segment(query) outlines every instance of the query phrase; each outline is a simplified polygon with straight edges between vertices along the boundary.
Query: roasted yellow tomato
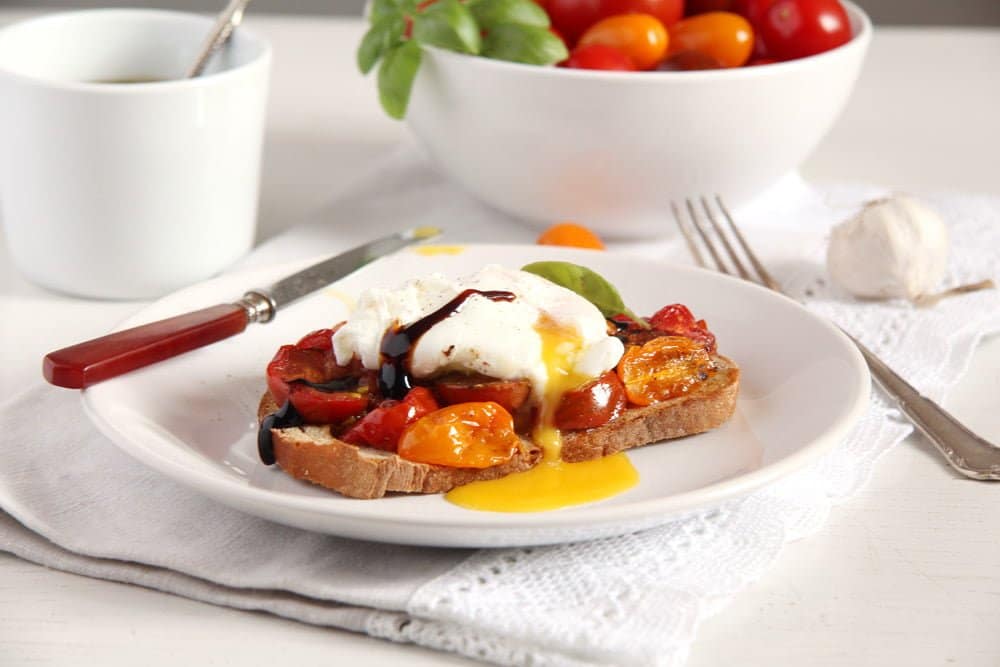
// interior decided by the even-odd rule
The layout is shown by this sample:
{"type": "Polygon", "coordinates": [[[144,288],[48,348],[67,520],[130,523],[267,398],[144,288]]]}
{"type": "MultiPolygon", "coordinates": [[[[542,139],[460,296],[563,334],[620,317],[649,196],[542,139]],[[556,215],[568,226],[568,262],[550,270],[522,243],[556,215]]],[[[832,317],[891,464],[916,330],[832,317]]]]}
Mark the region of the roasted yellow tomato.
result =
{"type": "Polygon", "coordinates": [[[505,463],[511,459],[520,446],[520,440],[515,432],[512,415],[495,402],[471,402],[451,405],[428,414],[406,428],[399,442],[398,454],[404,458],[413,461],[461,468],[486,468],[505,463]]]}
{"type": "Polygon", "coordinates": [[[618,366],[618,373],[624,385],[628,401],[635,405],[644,406],[681,396],[705,379],[714,371],[714,363],[704,347],[688,338],[679,336],[662,336],[651,340],[641,346],[632,346],[627,349],[618,366]]]}
{"type": "Polygon", "coordinates": [[[669,35],[661,22],[656,18],[647,14],[624,14],[609,17],[599,21],[590,27],[579,40],[578,46],[586,46],[592,44],[602,44],[616,48],[629,57],[639,69],[650,69],[656,66],[666,55],[669,42],[669,35]]]}

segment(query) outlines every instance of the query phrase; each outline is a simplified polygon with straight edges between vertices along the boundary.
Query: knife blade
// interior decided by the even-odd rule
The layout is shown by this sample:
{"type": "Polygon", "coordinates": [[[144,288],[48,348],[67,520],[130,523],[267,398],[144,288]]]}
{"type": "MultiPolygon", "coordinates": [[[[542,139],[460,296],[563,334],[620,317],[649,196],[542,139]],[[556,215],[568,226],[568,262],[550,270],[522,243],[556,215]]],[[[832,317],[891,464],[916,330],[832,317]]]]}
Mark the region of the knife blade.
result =
{"type": "Polygon", "coordinates": [[[418,227],[380,238],[321,261],[283,278],[265,288],[249,290],[235,303],[221,304],[121,331],[51,352],[43,359],[43,375],[48,382],[61,387],[82,389],[97,383],[241,333],[253,322],[266,323],[282,308],[302,297],[352,273],[371,261],[413,244],[439,236],[442,230],[432,227],[418,227]]]}

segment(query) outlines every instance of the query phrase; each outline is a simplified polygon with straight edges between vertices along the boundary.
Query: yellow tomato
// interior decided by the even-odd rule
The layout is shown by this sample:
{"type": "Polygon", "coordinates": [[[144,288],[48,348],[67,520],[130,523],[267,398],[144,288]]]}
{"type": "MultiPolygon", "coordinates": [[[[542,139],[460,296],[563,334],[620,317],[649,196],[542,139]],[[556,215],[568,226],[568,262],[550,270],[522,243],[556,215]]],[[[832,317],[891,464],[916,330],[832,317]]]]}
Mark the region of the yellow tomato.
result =
{"type": "Polygon", "coordinates": [[[671,26],[670,33],[669,56],[686,52],[698,52],[715,60],[723,67],[740,67],[749,60],[754,46],[754,33],[750,23],[740,15],[729,12],[709,12],[684,19],[671,26]]]}
{"type": "Polygon", "coordinates": [[[670,38],[662,23],[653,16],[646,14],[626,14],[608,17],[592,25],[579,40],[578,46],[585,46],[593,44],[602,44],[613,47],[626,54],[639,69],[652,69],[665,57],[670,38]]]}
{"type": "Polygon", "coordinates": [[[499,404],[492,402],[467,402],[445,407],[426,415],[407,427],[399,441],[398,454],[408,460],[445,466],[469,468],[486,468],[505,463],[511,459],[520,446],[520,440],[515,432],[512,415],[499,404]]]}
{"type": "Polygon", "coordinates": [[[544,231],[537,239],[537,243],[541,245],[549,245],[596,249],[605,249],[604,245],[600,238],[589,229],[579,224],[566,222],[553,225],[544,231]]]}

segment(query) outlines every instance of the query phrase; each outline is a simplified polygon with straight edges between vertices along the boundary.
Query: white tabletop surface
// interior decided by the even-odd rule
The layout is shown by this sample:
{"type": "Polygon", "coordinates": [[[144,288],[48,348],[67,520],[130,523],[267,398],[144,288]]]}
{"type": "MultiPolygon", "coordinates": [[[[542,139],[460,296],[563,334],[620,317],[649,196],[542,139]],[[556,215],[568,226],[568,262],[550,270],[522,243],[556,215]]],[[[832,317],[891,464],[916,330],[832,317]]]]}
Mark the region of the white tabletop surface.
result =
{"type": "MultiPolygon", "coordinates": [[[[913,436],[885,456],[865,490],[833,511],[821,533],[788,546],[762,580],[737,596],[733,604],[703,625],[690,657],[689,667],[724,665],[927,665],[1000,666],[1000,486],[963,480],[946,468],[926,442],[913,436]]],[[[200,665],[343,664],[364,666],[473,664],[461,658],[255,614],[224,609],[143,589],[54,572],[0,553],[0,665],[200,665]]],[[[860,83],[844,116],[804,168],[805,177],[821,182],[855,180],[906,189],[939,188],[1000,194],[1000,129],[996,122],[1000,101],[1000,31],[886,29],[878,31],[860,83]]],[[[275,59],[262,193],[261,237],[271,236],[328,202],[332,189],[391,150],[406,134],[404,127],[385,118],[375,102],[373,83],[355,74],[352,51],[361,33],[360,21],[253,16],[248,23],[274,43],[275,59]]],[[[89,334],[98,335],[138,306],[119,303],[94,316],[87,302],[53,295],[24,282],[9,265],[5,241],[0,237],[0,395],[7,396],[37,374],[42,354],[89,334]],[[17,314],[29,307],[53,314],[44,322],[27,322],[17,314]],[[75,319],[72,338],[59,325],[75,319]]],[[[1000,443],[1000,336],[984,342],[947,406],[981,433],[1000,443]]],[[[27,14],[0,11],[0,25],[27,14]]]]}

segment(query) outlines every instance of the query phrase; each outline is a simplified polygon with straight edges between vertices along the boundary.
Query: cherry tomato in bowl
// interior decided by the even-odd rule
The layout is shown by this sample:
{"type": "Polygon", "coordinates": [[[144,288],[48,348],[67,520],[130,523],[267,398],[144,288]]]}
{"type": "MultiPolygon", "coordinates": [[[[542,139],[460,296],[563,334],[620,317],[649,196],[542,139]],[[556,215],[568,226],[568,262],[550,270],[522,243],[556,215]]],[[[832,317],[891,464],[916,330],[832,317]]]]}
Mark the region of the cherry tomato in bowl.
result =
{"type": "Polygon", "coordinates": [[[588,29],[580,39],[579,46],[586,46],[596,44],[602,44],[619,49],[631,59],[639,69],[650,69],[656,66],[666,55],[669,42],[669,35],[661,22],[653,16],[645,14],[629,14],[608,17],[599,21],[588,29]]]}
{"type": "Polygon", "coordinates": [[[670,28],[670,55],[686,52],[697,52],[710,57],[724,67],[738,67],[744,65],[749,59],[752,53],[754,44],[754,31],[749,21],[740,15],[729,12],[710,12],[681,20],[670,28]]]}
{"type": "Polygon", "coordinates": [[[639,13],[654,16],[665,26],[672,25],[684,15],[684,0],[547,0],[543,5],[550,17],[553,27],[562,35],[569,46],[574,45],[583,33],[595,23],[610,16],[639,13]]]}
{"type": "Polygon", "coordinates": [[[838,0],[777,0],[766,10],[759,27],[768,55],[781,60],[797,59],[825,52],[849,42],[852,36],[850,24],[846,11],[838,0]]]}
{"type": "Polygon", "coordinates": [[[633,71],[637,69],[633,61],[628,56],[618,49],[604,44],[592,44],[577,47],[570,53],[570,57],[561,64],[565,67],[575,69],[582,69],[612,71],[633,71]]]}

